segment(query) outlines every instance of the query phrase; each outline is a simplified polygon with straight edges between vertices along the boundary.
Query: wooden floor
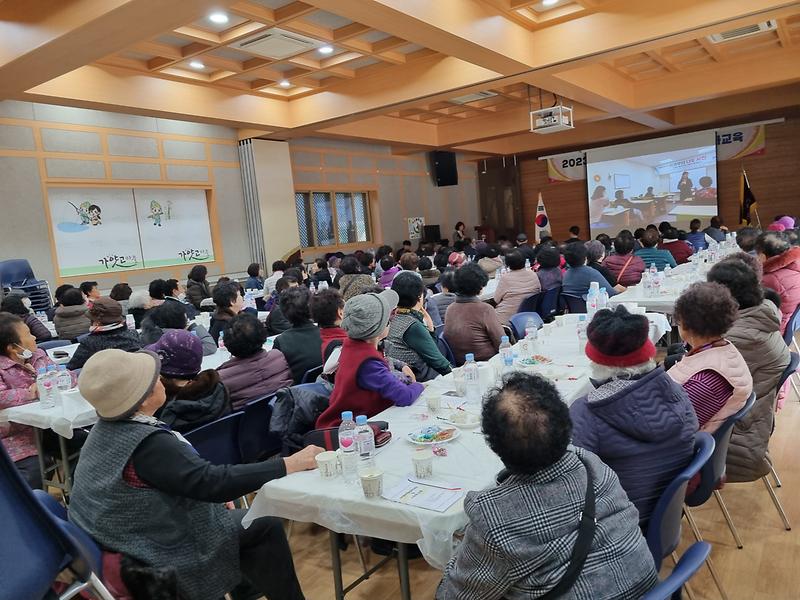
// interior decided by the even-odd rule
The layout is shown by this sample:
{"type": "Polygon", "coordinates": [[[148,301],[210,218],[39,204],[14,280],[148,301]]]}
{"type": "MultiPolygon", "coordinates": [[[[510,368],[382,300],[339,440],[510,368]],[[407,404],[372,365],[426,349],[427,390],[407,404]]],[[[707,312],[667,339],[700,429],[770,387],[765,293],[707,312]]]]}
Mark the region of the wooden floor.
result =
{"type": "MultiPolygon", "coordinates": [[[[786,532],[763,483],[729,484],[721,491],[744,543],[744,549],[738,550],[714,499],[692,511],[703,535],[713,546],[711,557],[721,577],[730,600],[792,600],[800,598],[800,434],[800,398],[792,391],[778,416],[776,430],[771,441],[771,453],[784,487],[776,491],[795,529],[786,532]]],[[[308,600],[334,600],[327,531],[309,525],[295,523],[290,540],[299,577],[308,600]]],[[[392,562],[346,596],[351,600],[397,600],[400,596],[396,565],[392,562]]],[[[441,574],[420,559],[411,562],[412,597],[416,600],[428,600],[433,598],[441,574]]],[[[695,599],[716,600],[720,597],[707,570],[703,568],[690,583],[695,599]]],[[[342,554],[345,585],[361,573],[356,551],[352,546],[342,554]]],[[[678,554],[694,540],[688,525],[683,528],[683,540],[678,554]]],[[[661,576],[669,572],[672,563],[667,558],[661,576]]],[[[377,561],[366,549],[368,561],[377,561]]]]}

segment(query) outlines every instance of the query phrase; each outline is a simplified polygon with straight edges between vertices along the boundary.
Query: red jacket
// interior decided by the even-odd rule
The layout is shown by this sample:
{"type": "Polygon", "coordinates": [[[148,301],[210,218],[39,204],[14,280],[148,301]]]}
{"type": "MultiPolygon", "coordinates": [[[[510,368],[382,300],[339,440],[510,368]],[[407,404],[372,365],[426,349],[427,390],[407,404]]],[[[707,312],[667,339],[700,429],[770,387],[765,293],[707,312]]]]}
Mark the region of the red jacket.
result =
{"type": "Polygon", "coordinates": [[[347,334],[340,326],[335,326],[333,327],[320,327],[321,349],[323,364],[326,358],[325,355],[326,350],[330,343],[337,340],[344,340],[348,338],[347,334]]]}
{"type": "Polygon", "coordinates": [[[668,242],[663,242],[658,245],[658,249],[666,250],[670,252],[678,265],[683,264],[688,262],[690,257],[693,253],[693,248],[686,242],[679,240],[668,242]]]}
{"type": "Polygon", "coordinates": [[[778,292],[781,299],[781,333],[783,334],[788,322],[800,303],[800,247],[793,247],[782,254],[767,259],[763,266],[762,284],[778,292]]]}

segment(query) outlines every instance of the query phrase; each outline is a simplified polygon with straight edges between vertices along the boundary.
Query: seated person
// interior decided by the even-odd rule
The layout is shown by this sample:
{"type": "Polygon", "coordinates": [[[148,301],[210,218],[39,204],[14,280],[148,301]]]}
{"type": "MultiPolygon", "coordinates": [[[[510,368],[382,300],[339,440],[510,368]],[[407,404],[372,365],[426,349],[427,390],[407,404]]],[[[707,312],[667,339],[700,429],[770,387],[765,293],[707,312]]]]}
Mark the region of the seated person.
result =
{"type": "Polygon", "coordinates": [[[499,280],[493,297],[496,305],[496,313],[501,325],[507,325],[512,316],[516,314],[522,301],[526,298],[541,291],[541,287],[537,273],[530,268],[525,268],[525,258],[520,251],[514,250],[506,254],[505,261],[509,271],[499,280]]]}
{"type": "Polygon", "coordinates": [[[455,284],[458,298],[447,308],[444,331],[445,337],[454,355],[456,364],[463,365],[466,354],[473,353],[476,361],[486,361],[498,353],[500,342],[505,333],[495,310],[490,304],[481,301],[479,296],[489,280],[484,270],[473,261],[465,264],[455,272],[455,284]]]}
{"type": "Polygon", "coordinates": [[[454,270],[447,269],[441,276],[438,282],[442,292],[433,295],[426,300],[426,310],[432,317],[435,327],[444,323],[446,310],[456,299],[454,279],[454,270]]]}
{"type": "Polygon", "coordinates": [[[719,216],[715,216],[710,219],[710,226],[703,230],[707,237],[707,241],[711,242],[712,240],[720,243],[725,240],[725,237],[728,230],[724,225],[722,220],[719,216]]]}
{"type": "MultiPolygon", "coordinates": [[[[28,327],[18,315],[2,312],[0,316],[0,410],[29,403],[39,400],[36,378],[38,370],[55,364],[48,356],[45,350],[37,348],[35,339],[28,327]]],[[[21,474],[33,489],[42,489],[42,482],[34,431],[34,427],[13,423],[5,423],[0,426],[0,441],[21,474]]],[[[73,374],[73,385],[76,380],[73,374]]]]}
{"type": "Polygon", "coordinates": [[[482,257],[478,260],[478,264],[486,273],[491,278],[495,278],[497,270],[503,268],[504,264],[502,259],[500,256],[500,249],[498,245],[490,243],[484,251],[482,257]]]}
{"type": "Polygon", "coordinates": [[[317,258],[311,266],[310,279],[313,284],[318,287],[324,282],[328,287],[332,286],[333,282],[327,262],[324,258],[317,258]]]}
{"type": "Polygon", "coordinates": [[[264,278],[263,278],[260,264],[254,262],[249,265],[247,271],[248,277],[245,282],[244,286],[245,290],[259,290],[263,291],[264,282],[264,278]]]}
{"type": "Polygon", "coordinates": [[[701,221],[696,218],[690,221],[690,232],[687,236],[687,240],[692,247],[694,252],[698,252],[708,247],[708,242],[706,239],[706,234],[700,231],[701,225],[701,221]]]}
{"type": "Polygon", "coordinates": [[[679,231],[671,226],[664,234],[662,242],[658,245],[658,249],[669,251],[678,265],[687,263],[694,252],[693,247],[684,241],[679,240],[679,231]]]}
{"type": "Polygon", "coordinates": [[[653,186],[648,186],[646,191],[644,195],[642,196],[645,198],[650,198],[655,196],[653,186]]]}
{"type": "Polygon", "coordinates": [[[287,264],[282,260],[277,260],[272,263],[272,274],[264,280],[264,286],[263,290],[265,298],[269,297],[275,289],[277,281],[284,276],[284,273],[287,268],[287,264]]]}
{"type": "Polygon", "coordinates": [[[398,302],[398,294],[391,289],[378,293],[370,292],[353,297],[345,305],[342,326],[348,335],[342,346],[334,387],[328,408],[317,418],[316,428],[336,427],[340,424],[342,411],[351,410],[354,415],[361,414],[372,417],[393,405],[409,406],[423,393],[424,387],[410,378],[401,379],[392,374],[385,358],[378,350],[378,345],[388,334],[390,317],[398,302]]]}
{"type": "Polygon", "coordinates": [[[70,289],[74,289],[74,286],[70,284],[64,284],[57,287],[54,293],[54,303],[52,307],[46,311],[47,316],[50,321],[53,321],[56,310],[60,307],[64,293],[70,289]]]}
{"type": "MultiPolygon", "coordinates": [[[[611,205],[610,201],[607,196],[607,191],[606,186],[598,185],[593,192],[589,202],[589,207],[590,223],[601,223],[603,216],[603,211],[611,205]]],[[[578,233],[574,233],[574,241],[580,241],[578,237],[578,233]]],[[[572,236],[564,243],[574,243],[572,236]]],[[[572,230],[569,231],[572,235],[572,230]]]]}
{"type": "Polygon", "coordinates": [[[223,504],[260,488],[264,483],[294,472],[315,468],[314,456],[323,450],[312,445],[291,456],[251,464],[214,465],[200,457],[193,448],[154,416],[166,401],[165,389],[159,378],[160,358],[151,352],[126,353],[110,349],[92,356],[81,373],[79,392],[95,408],[100,419],[90,433],[76,470],[68,517],[106,550],[126,555],[147,569],[164,570],[177,578],[177,594],[184,598],[219,598],[231,591],[235,598],[271,597],[292,600],[304,600],[281,521],[275,518],[257,518],[246,530],[240,525],[246,510],[230,510],[223,504]]]}
{"type": "Polygon", "coordinates": [[[717,191],[715,187],[712,187],[713,179],[709,176],[701,176],[698,181],[700,188],[694,192],[694,196],[695,200],[710,200],[708,199],[717,200],[717,191]]]}
{"type": "Polygon", "coordinates": [[[241,313],[232,319],[225,337],[226,348],[233,357],[218,368],[219,378],[228,390],[235,411],[241,409],[247,401],[271,394],[281,388],[291,386],[293,382],[291,371],[281,350],[273,349],[268,351],[263,348],[268,336],[266,329],[256,316],[246,313],[241,313]]]}
{"type": "Polygon", "coordinates": [[[654,361],[656,350],[649,338],[649,321],[644,315],[631,315],[622,305],[613,310],[598,311],[588,326],[586,352],[592,371],[591,382],[595,389],[572,404],[569,409],[573,423],[572,444],[594,453],[616,473],[624,490],[639,512],[639,523],[643,532],[661,494],[678,473],[688,465],[694,454],[694,437],[699,427],[692,405],[684,390],[654,361]]]}
{"type": "Polygon", "coordinates": [[[613,285],[617,291],[624,291],[624,286],[617,286],[616,277],[611,271],[604,266],[603,262],[606,256],[606,249],[602,242],[597,240],[592,240],[585,243],[587,251],[587,266],[594,269],[603,276],[609,284],[613,285]]]}
{"type": "Polygon", "coordinates": [[[185,287],[176,279],[169,279],[165,281],[165,302],[171,302],[177,304],[183,308],[188,319],[192,320],[200,313],[193,305],[186,301],[185,287]]]}
{"type": "Polygon", "coordinates": [[[354,296],[363,292],[365,288],[371,287],[375,284],[372,276],[361,272],[361,266],[358,260],[353,255],[344,257],[341,262],[340,267],[343,274],[334,281],[334,285],[339,288],[345,301],[354,296]]]}
{"type": "Polygon", "coordinates": [[[375,256],[370,252],[364,252],[359,255],[358,259],[362,273],[372,276],[376,265],[375,260],[375,256]]]}
{"type": "Polygon", "coordinates": [[[642,248],[634,252],[635,255],[642,259],[646,269],[655,264],[656,268],[661,272],[668,265],[672,268],[676,268],[677,264],[672,254],[667,250],[662,250],[657,248],[659,241],[659,232],[655,229],[647,229],[641,236],[640,241],[642,248]]]}
{"type": "MultiPolygon", "coordinates": [[[[434,324],[424,308],[425,288],[422,280],[416,273],[403,271],[395,277],[391,289],[398,294],[398,307],[390,323],[389,333],[386,339],[386,356],[405,362],[411,368],[417,381],[423,382],[451,372],[450,362],[439,351],[434,335],[434,324]]],[[[411,255],[407,252],[403,257],[411,255]]]]}
{"type": "Polygon", "coordinates": [[[641,280],[642,274],[645,268],[644,263],[641,258],[634,254],[634,237],[631,235],[620,235],[615,238],[613,242],[615,253],[607,256],[603,262],[603,267],[612,274],[618,285],[627,287],[638,284],[641,280]]]}
{"type": "Polygon", "coordinates": [[[752,410],[734,425],[727,455],[726,477],[728,481],[737,482],[754,481],[769,473],[770,465],[767,459],[768,446],[775,422],[776,389],[779,381],[790,360],[790,352],[780,333],[780,312],[773,303],[765,299],[756,271],[738,257],[751,255],[742,254],[727,257],[712,267],[707,276],[708,281],[719,283],[728,288],[739,307],[738,316],[725,336],[737,349],[745,361],[752,377],[756,400],[752,410]]]}
{"type": "Polygon", "coordinates": [[[752,227],[745,227],[740,229],[736,233],[736,242],[739,248],[745,253],[755,256],[756,252],[754,247],[760,231],[752,227]]]}
{"type": "Polygon", "coordinates": [[[213,299],[217,309],[212,313],[210,329],[210,334],[217,344],[219,341],[220,333],[224,333],[227,329],[231,320],[244,309],[244,301],[239,284],[235,282],[223,282],[216,285],[213,292],[213,299]]]}
{"type": "Polygon", "coordinates": [[[718,283],[701,282],[692,285],[682,293],[675,303],[674,316],[681,338],[691,349],[681,360],[669,369],[668,374],[685,389],[695,409],[701,431],[712,433],[730,416],[734,414],[745,404],[753,389],[753,381],[746,363],[739,351],[724,336],[734,323],[738,314],[738,305],[726,287],[718,283]]]}
{"type": "Polygon", "coordinates": [[[468,521],[463,540],[445,569],[435,596],[436,600],[469,600],[541,598],[560,583],[571,560],[579,531],[589,529],[589,551],[574,581],[554,597],[583,600],[640,598],[658,582],[651,554],[639,528],[637,510],[626,495],[615,473],[591,452],[569,445],[571,429],[569,411],[553,384],[542,377],[517,372],[505,377],[502,386],[491,391],[485,399],[482,414],[482,428],[488,445],[501,459],[505,468],[497,475],[497,486],[486,490],[468,492],[463,502],[468,521]],[[593,508],[587,508],[587,485],[592,485],[594,496],[593,508]],[[596,518],[582,518],[584,511],[596,518]]]}
{"type": "Polygon", "coordinates": [[[573,243],[563,247],[565,261],[569,267],[563,277],[562,293],[578,297],[585,297],[588,292],[592,282],[597,282],[600,289],[605,288],[610,297],[617,293],[613,286],[596,270],[586,265],[588,253],[586,246],[582,244],[573,243]]]}
{"type": "Polygon", "coordinates": [[[319,291],[311,297],[310,305],[311,317],[319,326],[321,342],[321,355],[325,360],[330,343],[336,341],[343,342],[347,337],[347,333],[341,328],[341,324],[345,302],[338,290],[332,288],[319,291]]]}
{"type": "Polygon", "coordinates": [[[394,277],[401,269],[395,262],[391,255],[386,255],[380,260],[381,272],[379,283],[383,288],[390,288],[394,277]]]}
{"type": "Polygon", "coordinates": [[[115,284],[109,294],[111,298],[118,301],[122,307],[124,315],[127,315],[128,307],[128,301],[133,291],[131,287],[125,282],[115,284]]]}
{"type": "Polygon", "coordinates": [[[536,273],[540,283],[542,292],[561,286],[563,278],[563,272],[561,268],[561,255],[556,247],[548,244],[543,244],[539,249],[537,253],[536,273]]]}
{"type": "Polygon", "coordinates": [[[266,322],[267,331],[270,336],[278,335],[291,327],[291,323],[287,320],[280,308],[280,294],[289,288],[298,287],[298,281],[292,276],[283,276],[276,284],[275,290],[270,300],[273,301],[266,322]]]}
{"type": "Polygon", "coordinates": [[[158,306],[164,302],[167,291],[166,289],[167,285],[165,280],[159,278],[151,281],[148,287],[148,291],[153,302],[153,306],[158,306]]]}
{"type": "Polygon", "coordinates": [[[419,264],[418,268],[423,280],[424,285],[429,289],[437,283],[438,283],[441,273],[438,269],[434,268],[431,258],[424,256],[419,259],[419,264]]]}
{"type": "Polygon", "coordinates": [[[322,360],[319,350],[321,345],[320,329],[311,321],[309,304],[310,296],[308,289],[303,286],[298,286],[284,291],[280,298],[280,308],[282,313],[292,326],[282,333],[274,342],[274,348],[282,352],[291,370],[294,383],[299,384],[307,371],[322,365],[322,360]]]}
{"type": "Polygon", "coordinates": [[[398,260],[399,265],[402,270],[407,271],[418,272],[419,268],[419,264],[420,258],[415,252],[411,251],[403,254],[398,260]]]}
{"type": "Polygon", "coordinates": [[[91,326],[91,320],[88,315],[88,307],[85,302],[82,292],[77,288],[71,288],[64,291],[61,300],[61,304],[56,310],[54,314],[53,320],[59,339],[64,340],[74,340],[79,336],[88,333],[91,326]]]}
{"type": "Polygon", "coordinates": [[[23,319],[30,331],[34,336],[37,344],[44,341],[50,340],[52,336],[48,328],[30,311],[31,303],[30,299],[27,295],[11,294],[4,297],[0,306],[0,312],[4,312],[16,315],[23,319]]]}
{"type": "Polygon", "coordinates": [[[128,301],[128,313],[134,317],[135,326],[137,329],[141,328],[144,317],[155,305],[147,290],[139,290],[132,292],[132,293],[128,301]]]}
{"type": "Polygon", "coordinates": [[[758,236],[754,245],[756,255],[763,266],[762,284],[767,287],[777,292],[781,300],[781,333],[784,333],[791,317],[800,305],[800,247],[792,246],[786,234],[781,232],[765,232],[758,236]]]}
{"type": "Polygon", "coordinates": [[[142,345],[138,333],[134,330],[128,328],[125,318],[122,314],[122,307],[117,301],[107,297],[97,298],[87,313],[92,323],[89,334],[82,340],[66,367],[70,370],[82,368],[84,364],[93,354],[106,349],[117,349],[129,352],[134,352],[140,349],[142,345]]]}
{"type": "Polygon", "coordinates": [[[211,291],[207,277],[208,271],[206,265],[194,265],[188,275],[186,287],[186,293],[188,301],[198,310],[201,310],[201,305],[202,301],[212,297],[211,291]]]}
{"type": "Polygon", "coordinates": [[[196,336],[182,329],[172,329],[165,332],[156,343],[149,345],[145,349],[158,355],[161,360],[160,369],[160,378],[165,390],[166,402],[156,413],[156,417],[166,424],[173,430],[184,433],[214,421],[231,412],[231,402],[228,391],[221,381],[218,372],[212,369],[202,371],[202,344],[196,336]]]}
{"type": "Polygon", "coordinates": [[[168,301],[150,310],[143,320],[140,335],[140,340],[143,345],[155,344],[165,332],[171,330],[187,330],[201,340],[203,356],[213,355],[217,350],[217,346],[210,334],[203,326],[195,323],[189,323],[184,308],[180,303],[168,301]]]}
{"type": "Polygon", "coordinates": [[[101,297],[101,294],[98,287],[98,283],[95,281],[85,281],[80,284],[79,288],[83,295],[86,303],[90,308],[95,300],[101,297]]]}

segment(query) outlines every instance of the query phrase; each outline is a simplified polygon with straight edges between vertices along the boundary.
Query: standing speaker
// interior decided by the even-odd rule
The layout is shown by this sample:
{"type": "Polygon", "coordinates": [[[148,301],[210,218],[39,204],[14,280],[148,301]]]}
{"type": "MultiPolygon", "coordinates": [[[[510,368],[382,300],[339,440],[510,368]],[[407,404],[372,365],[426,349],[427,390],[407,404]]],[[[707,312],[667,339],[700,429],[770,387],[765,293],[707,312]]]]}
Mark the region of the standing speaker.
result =
{"type": "Polygon", "coordinates": [[[458,177],[456,159],[456,153],[447,151],[433,151],[429,153],[429,160],[432,174],[436,187],[458,185],[458,177]]]}
{"type": "Polygon", "coordinates": [[[424,243],[433,242],[438,242],[441,240],[440,225],[423,225],[423,236],[422,240],[424,243]]]}

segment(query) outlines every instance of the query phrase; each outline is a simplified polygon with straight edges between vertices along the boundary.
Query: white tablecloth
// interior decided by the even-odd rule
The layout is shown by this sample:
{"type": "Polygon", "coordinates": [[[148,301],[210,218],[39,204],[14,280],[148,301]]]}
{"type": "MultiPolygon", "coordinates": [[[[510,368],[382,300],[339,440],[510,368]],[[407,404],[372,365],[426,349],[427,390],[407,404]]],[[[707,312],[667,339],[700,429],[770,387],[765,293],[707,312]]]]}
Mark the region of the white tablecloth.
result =
{"type": "MultiPolygon", "coordinates": [[[[201,367],[202,370],[212,369],[216,369],[232,357],[229,352],[217,350],[214,354],[203,357],[201,367]]],[[[272,336],[267,339],[263,347],[266,350],[271,350],[274,345],[274,340],[279,336],[272,336]]]]}
{"type": "Polygon", "coordinates": [[[644,308],[649,312],[669,314],[674,313],[674,306],[677,299],[688,286],[697,281],[706,281],[707,268],[701,268],[696,272],[692,271],[692,265],[688,263],[672,269],[670,276],[665,278],[658,296],[645,296],[642,284],[630,287],[624,292],[610,298],[609,303],[613,306],[625,303],[635,303],[644,308]]]}
{"type": "Polygon", "coordinates": [[[80,394],[76,388],[62,395],[62,405],[44,409],[38,401],[5,409],[0,412],[0,422],[11,422],[36,427],[40,429],[51,429],[59,435],[68,439],[72,438],[74,429],[92,425],[97,422],[97,416],[94,409],[80,394]]]}

